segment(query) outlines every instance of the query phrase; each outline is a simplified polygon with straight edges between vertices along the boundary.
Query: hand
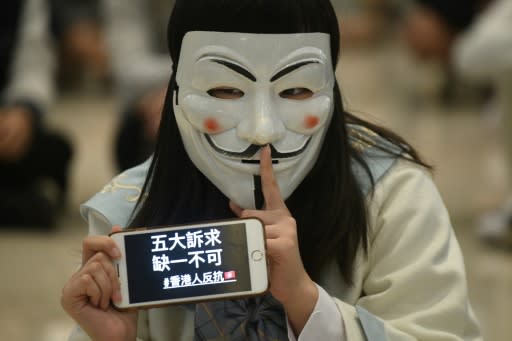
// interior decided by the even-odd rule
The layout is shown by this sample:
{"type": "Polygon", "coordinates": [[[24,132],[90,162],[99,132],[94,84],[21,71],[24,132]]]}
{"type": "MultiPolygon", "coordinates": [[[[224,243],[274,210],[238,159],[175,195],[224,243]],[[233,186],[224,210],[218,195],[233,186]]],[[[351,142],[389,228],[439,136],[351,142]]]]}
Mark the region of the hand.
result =
{"type": "Polygon", "coordinates": [[[318,289],[305,270],[301,259],[298,242],[296,222],[290,213],[282,197],[273,172],[270,147],[266,146],[262,150],[260,158],[260,171],[263,195],[265,200],[265,208],[261,210],[244,210],[231,201],[230,206],[237,216],[244,218],[256,217],[262,220],[265,225],[267,249],[267,254],[270,261],[270,290],[273,296],[283,304],[287,312],[289,320],[298,336],[313,310],[318,298],[318,289]]]}
{"type": "MultiPolygon", "coordinates": [[[[83,242],[82,266],[68,281],[62,291],[61,304],[64,309],[82,328],[94,341],[135,340],[136,336],[137,316],[137,311],[121,312],[112,307],[110,300],[117,301],[121,300],[120,285],[112,261],[120,256],[120,252],[113,240],[107,236],[88,236],[83,242]]],[[[112,232],[118,232],[120,227],[112,227],[112,232]]]]}
{"type": "Polygon", "coordinates": [[[32,116],[30,112],[24,108],[20,107],[15,107],[0,111],[0,160],[11,162],[18,161],[25,155],[29,148],[33,133],[32,122],[32,116]]]}

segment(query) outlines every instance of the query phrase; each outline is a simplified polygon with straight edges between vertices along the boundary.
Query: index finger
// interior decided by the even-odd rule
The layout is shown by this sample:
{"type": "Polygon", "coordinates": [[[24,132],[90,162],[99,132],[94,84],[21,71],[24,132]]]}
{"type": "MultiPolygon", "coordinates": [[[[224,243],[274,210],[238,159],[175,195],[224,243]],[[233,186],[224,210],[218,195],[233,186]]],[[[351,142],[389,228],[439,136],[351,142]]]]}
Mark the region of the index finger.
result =
{"type": "Polygon", "coordinates": [[[272,163],[270,146],[268,145],[261,149],[260,158],[260,170],[261,182],[262,190],[265,201],[265,209],[275,209],[286,208],[286,206],[283,199],[277,182],[274,175],[272,163]]]}
{"type": "MultiPolygon", "coordinates": [[[[108,255],[114,259],[119,258],[121,255],[120,251],[117,246],[113,239],[107,236],[89,236],[84,239],[82,246],[82,266],[94,255],[99,252],[103,252],[108,255]]],[[[120,228],[116,226],[112,228],[112,232],[116,232],[120,230],[120,228]]]]}

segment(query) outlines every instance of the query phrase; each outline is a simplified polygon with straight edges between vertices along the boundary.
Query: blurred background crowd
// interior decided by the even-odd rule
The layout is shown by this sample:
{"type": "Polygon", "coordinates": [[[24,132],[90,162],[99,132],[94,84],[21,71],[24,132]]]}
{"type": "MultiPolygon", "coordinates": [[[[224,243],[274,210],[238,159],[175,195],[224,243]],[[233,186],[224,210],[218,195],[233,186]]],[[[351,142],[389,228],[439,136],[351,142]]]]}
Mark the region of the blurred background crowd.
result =
{"type": "MultiPolygon", "coordinates": [[[[164,95],[171,70],[171,62],[166,49],[166,25],[174,0],[10,0],[3,5],[0,24],[0,174],[4,180],[0,184],[0,299],[0,340],[64,340],[73,323],[59,308],[60,289],[79,261],[80,242],[87,230],[78,213],[79,205],[103,186],[114,175],[141,162],[151,154],[159,123],[164,95]]],[[[339,15],[342,51],[337,74],[347,108],[353,112],[396,131],[410,141],[434,167],[434,178],[452,215],[456,232],[465,254],[472,300],[487,340],[509,340],[512,330],[509,321],[512,308],[512,0],[331,0],[339,15]]]]}

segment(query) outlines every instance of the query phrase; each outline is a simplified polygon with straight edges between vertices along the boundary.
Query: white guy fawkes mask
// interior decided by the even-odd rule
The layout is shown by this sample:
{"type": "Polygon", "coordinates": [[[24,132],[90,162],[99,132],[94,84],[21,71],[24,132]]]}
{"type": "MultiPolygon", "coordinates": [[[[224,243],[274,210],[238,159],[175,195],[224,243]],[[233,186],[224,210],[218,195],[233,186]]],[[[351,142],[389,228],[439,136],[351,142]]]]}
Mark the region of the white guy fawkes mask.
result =
{"type": "Polygon", "coordinates": [[[320,33],[286,34],[256,34],[195,31],[187,33],[183,40],[176,78],[179,87],[178,96],[174,100],[174,110],[178,126],[187,152],[196,167],[225,195],[243,208],[260,208],[262,202],[259,173],[259,158],[261,146],[271,144],[274,174],[284,199],[288,198],[301,182],[316,162],[333,110],[333,90],[335,79],[331,58],[329,34],[320,33]]]}

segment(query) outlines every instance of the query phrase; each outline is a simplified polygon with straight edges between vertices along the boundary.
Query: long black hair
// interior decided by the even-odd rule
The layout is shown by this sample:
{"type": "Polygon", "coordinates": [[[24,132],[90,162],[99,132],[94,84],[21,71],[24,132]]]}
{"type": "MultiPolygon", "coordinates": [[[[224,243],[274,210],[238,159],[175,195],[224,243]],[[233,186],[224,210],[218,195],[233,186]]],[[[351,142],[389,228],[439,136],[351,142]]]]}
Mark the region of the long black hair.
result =
{"type": "MultiPolygon", "coordinates": [[[[370,129],[396,146],[399,151],[388,151],[400,157],[404,155],[416,162],[421,163],[414,150],[401,139],[387,131],[353,116],[344,111],[338,84],[334,90],[335,109],[316,164],[290,197],[285,202],[297,222],[300,250],[305,269],[314,280],[318,280],[321,272],[328,264],[336,260],[345,281],[351,283],[353,275],[353,265],[358,251],[361,247],[367,252],[368,236],[368,221],[365,197],[351,169],[351,162],[358,162],[365,170],[373,185],[370,171],[359,150],[353,147],[349,141],[347,123],[354,123],[370,129]]],[[[186,223],[196,221],[233,217],[233,213],[229,210],[227,198],[193,165],[184,148],[173,112],[173,93],[178,90],[173,71],[163,110],[158,140],[143,192],[135,211],[131,226],[143,226],[186,223]]],[[[318,32],[329,33],[333,65],[337,64],[340,41],[338,22],[330,0],[177,0],[169,22],[168,31],[168,44],[174,71],[179,63],[179,57],[183,36],[190,31],[206,31],[260,33],[297,33],[318,32]]]]}

